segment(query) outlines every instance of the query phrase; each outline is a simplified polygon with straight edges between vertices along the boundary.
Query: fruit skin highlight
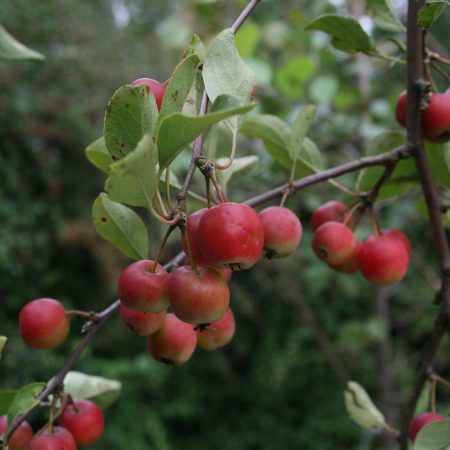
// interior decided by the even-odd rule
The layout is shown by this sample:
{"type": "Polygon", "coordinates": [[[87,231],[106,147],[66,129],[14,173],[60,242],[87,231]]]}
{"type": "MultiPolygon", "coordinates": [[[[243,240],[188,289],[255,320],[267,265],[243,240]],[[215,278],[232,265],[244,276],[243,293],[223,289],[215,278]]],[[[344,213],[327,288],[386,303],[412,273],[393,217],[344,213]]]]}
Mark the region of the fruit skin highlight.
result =
{"type": "Polygon", "coordinates": [[[262,210],[259,214],[264,230],[264,249],[268,257],[286,257],[293,253],[297,248],[301,240],[302,234],[302,226],[300,221],[296,214],[287,208],[279,206],[272,206],[262,210]]]}
{"type": "Polygon", "coordinates": [[[235,317],[230,307],[223,317],[219,320],[210,324],[205,330],[197,330],[198,344],[199,347],[205,350],[212,351],[227,345],[232,339],[235,333],[236,326],[235,321],[235,317]]]}
{"type": "Polygon", "coordinates": [[[248,205],[228,202],[217,205],[209,209],[200,220],[198,232],[200,237],[200,250],[208,265],[219,268],[229,267],[236,271],[252,267],[259,259],[262,253],[264,241],[264,232],[262,223],[257,212],[248,205]]]}
{"type": "Polygon", "coordinates": [[[147,86],[154,96],[158,110],[158,112],[161,108],[163,99],[165,92],[165,85],[156,80],[149,78],[140,78],[135,80],[130,84],[134,86],[143,85],[147,86]]]}
{"type": "Polygon", "coordinates": [[[24,306],[20,312],[19,317],[19,327],[21,336],[28,346],[35,349],[51,349],[57,347],[67,338],[70,328],[70,324],[63,305],[57,300],[49,298],[39,298],[31,301],[24,306]]]}
{"type": "Polygon", "coordinates": [[[230,300],[230,291],[227,283],[217,270],[207,267],[198,267],[195,271],[189,266],[181,266],[171,273],[168,285],[168,293],[170,306],[177,317],[184,322],[195,324],[208,324],[219,319],[224,315],[228,308],[230,300]]]}
{"type": "Polygon", "coordinates": [[[412,442],[416,441],[415,440],[417,435],[423,427],[433,422],[445,420],[446,417],[440,414],[431,412],[426,412],[421,414],[420,414],[414,418],[411,424],[409,431],[409,437],[412,442]]]}
{"type": "Polygon", "coordinates": [[[181,365],[187,362],[194,352],[197,345],[197,335],[194,330],[194,326],[181,321],[172,313],[168,313],[160,330],[148,337],[147,344],[148,351],[152,357],[160,362],[170,365],[177,366],[181,365]]]}

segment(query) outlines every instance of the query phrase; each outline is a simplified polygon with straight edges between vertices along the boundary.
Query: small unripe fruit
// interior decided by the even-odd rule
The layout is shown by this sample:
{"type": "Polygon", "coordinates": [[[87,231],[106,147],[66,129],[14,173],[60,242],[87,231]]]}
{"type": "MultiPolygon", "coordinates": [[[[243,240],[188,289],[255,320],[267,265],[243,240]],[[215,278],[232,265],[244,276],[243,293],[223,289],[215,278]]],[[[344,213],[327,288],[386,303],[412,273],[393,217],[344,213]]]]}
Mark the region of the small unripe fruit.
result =
{"type": "Polygon", "coordinates": [[[173,313],[168,313],[162,327],[155,333],[148,337],[147,344],[148,351],[152,357],[161,362],[170,365],[177,366],[186,363],[192,355],[197,345],[197,335],[194,329],[193,325],[188,324],[179,320],[173,313]]]}
{"type": "Polygon", "coordinates": [[[198,342],[198,346],[203,349],[209,351],[218,349],[228,344],[233,338],[236,328],[234,315],[230,307],[223,317],[219,320],[210,324],[206,329],[197,331],[198,342]]]}
{"type": "MultiPolygon", "coordinates": [[[[320,227],[323,224],[330,221],[341,222],[341,223],[346,220],[349,213],[347,206],[343,203],[339,201],[329,201],[316,209],[312,216],[311,223],[313,231],[320,227]]],[[[346,225],[353,230],[354,226],[354,220],[352,216],[348,218],[346,225]]]]}
{"type": "Polygon", "coordinates": [[[52,436],[58,439],[62,445],[61,449],[66,450],[77,450],[77,444],[74,437],[70,431],[63,427],[54,426],[51,431],[48,428],[43,431],[42,436],[52,436]]]}
{"type": "Polygon", "coordinates": [[[102,410],[94,403],[88,400],[82,400],[74,401],[74,404],[68,404],[62,412],[59,421],[60,425],[68,430],[73,436],[77,444],[81,446],[91,445],[100,439],[104,431],[105,422],[102,410]]]}
{"type": "Polygon", "coordinates": [[[335,221],[331,221],[323,224],[313,233],[312,246],[314,251],[318,257],[332,267],[337,267],[342,266],[352,259],[358,246],[358,242],[352,231],[347,226],[335,221]]]}
{"type": "Polygon", "coordinates": [[[143,85],[147,86],[154,96],[158,110],[160,111],[165,91],[165,86],[161,83],[153,79],[147,78],[140,78],[130,83],[135,86],[139,85],[143,85]]]}
{"type": "Polygon", "coordinates": [[[403,242],[399,239],[387,236],[380,236],[370,235],[363,243],[359,255],[360,270],[364,277],[370,281],[377,284],[394,284],[399,282],[406,274],[408,267],[409,259],[403,242]]]}
{"type": "Polygon", "coordinates": [[[412,442],[416,441],[415,440],[417,435],[423,427],[433,422],[445,420],[445,416],[436,413],[430,412],[425,412],[415,417],[412,422],[409,431],[409,437],[412,442]]]}
{"type": "MultiPolygon", "coordinates": [[[[423,137],[431,141],[438,142],[446,142],[450,140],[450,97],[448,93],[431,93],[427,109],[421,112],[421,125],[423,137]]],[[[396,116],[397,120],[401,125],[406,126],[407,92],[403,91],[398,100],[396,108],[396,116]]]]}
{"type": "Polygon", "coordinates": [[[234,270],[238,270],[250,268],[256,263],[262,254],[264,239],[264,230],[259,216],[255,210],[248,205],[228,202],[211,208],[204,214],[200,221],[198,230],[200,245],[200,250],[207,264],[219,268],[229,267],[234,270]]]}
{"type": "MultiPolygon", "coordinates": [[[[15,450],[24,449],[33,436],[33,431],[30,425],[27,421],[23,421],[15,431],[13,432],[8,441],[8,448],[11,450],[15,450]]],[[[8,422],[7,417],[8,416],[4,415],[0,417],[0,435],[7,431],[8,426],[8,422]]]]}
{"type": "MultiPolygon", "coordinates": [[[[207,264],[201,253],[200,248],[200,241],[201,237],[198,232],[198,228],[200,221],[203,216],[208,210],[206,207],[197,211],[190,215],[187,219],[187,225],[186,229],[188,237],[192,255],[196,265],[201,266],[207,265],[207,264]]],[[[186,254],[189,255],[186,243],[182,235],[182,246],[186,254]]]]}
{"type": "Polygon", "coordinates": [[[262,210],[259,214],[264,230],[264,249],[267,253],[267,257],[286,257],[293,253],[297,248],[300,242],[302,235],[302,225],[296,214],[287,208],[279,206],[272,206],[262,210]]]}
{"type": "Polygon", "coordinates": [[[132,310],[128,308],[121,304],[119,311],[121,318],[128,327],[135,333],[140,336],[148,336],[154,333],[161,327],[165,317],[166,311],[159,313],[154,314],[137,311],[132,310]]]}
{"type": "Polygon", "coordinates": [[[223,278],[215,269],[206,267],[199,267],[195,271],[189,266],[181,266],[171,273],[168,286],[169,303],[175,314],[179,319],[185,322],[195,324],[208,324],[221,318],[225,313],[228,308],[230,300],[230,293],[227,282],[223,278]]]}
{"type": "Polygon", "coordinates": [[[168,306],[167,293],[167,286],[169,275],[162,266],[158,264],[155,271],[152,272],[154,264],[153,260],[139,260],[127,266],[118,279],[118,295],[123,305],[130,309],[138,311],[153,313],[159,313],[165,310],[168,306]]]}
{"type": "Polygon", "coordinates": [[[21,335],[26,344],[35,349],[51,349],[56,347],[62,343],[66,338],[69,332],[70,325],[63,306],[59,301],[49,298],[40,298],[27,303],[20,312],[19,319],[19,326],[21,335]]]}

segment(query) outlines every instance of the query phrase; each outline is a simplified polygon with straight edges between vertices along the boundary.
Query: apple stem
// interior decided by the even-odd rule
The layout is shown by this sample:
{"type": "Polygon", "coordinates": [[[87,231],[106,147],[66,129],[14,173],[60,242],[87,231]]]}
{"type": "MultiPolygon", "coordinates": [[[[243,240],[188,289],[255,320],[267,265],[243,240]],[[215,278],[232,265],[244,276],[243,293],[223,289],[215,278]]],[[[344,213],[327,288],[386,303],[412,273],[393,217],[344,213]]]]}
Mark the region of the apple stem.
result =
{"type": "Polygon", "coordinates": [[[433,376],[431,380],[430,393],[430,407],[432,412],[435,413],[436,413],[436,393],[437,379],[434,377],[433,376]]]}
{"type": "MultiPolygon", "coordinates": [[[[348,223],[353,216],[356,211],[361,207],[362,202],[359,200],[350,207],[349,208],[346,214],[342,223],[345,225],[348,225],[348,223]]],[[[355,229],[357,224],[358,224],[359,219],[359,217],[358,220],[355,220],[355,229]]]]}
{"type": "Polygon", "coordinates": [[[335,180],[333,179],[329,179],[328,182],[342,192],[352,197],[358,197],[360,194],[357,192],[355,192],[348,188],[342,185],[335,180]]]}
{"type": "Polygon", "coordinates": [[[150,271],[154,274],[157,270],[157,267],[163,250],[168,239],[172,232],[178,225],[179,221],[181,222],[177,216],[177,222],[169,226],[166,231],[159,247],[152,267],[150,271]]]}
{"type": "Polygon", "coordinates": [[[432,60],[431,65],[447,82],[450,82],[450,75],[442,68],[436,63],[433,61],[432,60]]]}
{"type": "Polygon", "coordinates": [[[232,147],[231,152],[229,157],[229,161],[227,161],[227,163],[222,165],[215,162],[212,164],[214,164],[214,168],[218,170],[225,170],[229,168],[232,165],[236,155],[237,143],[237,134],[236,130],[233,134],[232,147]]]}
{"type": "Polygon", "coordinates": [[[68,310],[66,311],[65,312],[66,316],[79,316],[89,320],[90,321],[94,322],[98,321],[98,314],[92,311],[72,310],[68,310]]]}
{"type": "Polygon", "coordinates": [[[424,60],[424,68],[425,76],[426,80],[430,83],[432,92],[436,93],[438,90],[437,86],[430,69],[430,61],[429,54],[427,54],[427,56],[424,60]]]}
{"type": "Polygon", "coordinates": [[[166,199],[169,209],[172,210],[174,209],[171,199],[170,190],[170,167],[167,167],[166,170],[165,179],[166,195],[166,199]]]}
{"type": "Polygon", "coordinates": [[[225,203],[227,200],[224,193],[219,184],[215,176],[216,175],[211,175],[210,178],[214,186],[218,196],[221,203],[225,203]]]}
{"type": "Polygon", "coordinates": [[[381,236],[382,234],[381,229],[378,222],[374,208],[371,205],[370,210],[370,212],[372,227],[376,236],[381,236]]]}
{"type": "Polygon", "coordinates": [[[185,224],[179,226],[185,243],[186,244],[187,254],[191,268],[195,271],[197,270],[196,263],[195,259],[193,258],[193,254],[187,231],[187,228],[185,224]]]}

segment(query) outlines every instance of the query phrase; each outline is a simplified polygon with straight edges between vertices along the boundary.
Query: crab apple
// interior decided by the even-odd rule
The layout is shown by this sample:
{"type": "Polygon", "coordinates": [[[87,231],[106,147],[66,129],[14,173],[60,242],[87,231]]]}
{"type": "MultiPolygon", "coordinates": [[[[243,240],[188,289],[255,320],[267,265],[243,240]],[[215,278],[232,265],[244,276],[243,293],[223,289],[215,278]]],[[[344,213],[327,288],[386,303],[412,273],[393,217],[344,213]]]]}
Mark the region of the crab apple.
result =
{"type": "Polygon", "coordinates": [[[397,229],[383,229],[382,231],[382,235],[395,238],[399,240],[404,244],[407,253],[408,259],[411,255],[412,251],[410,242],[407,236],[401,231],[397,229]]]}
{"type": "Polygon", "coordinates": [[[409,431],[409,437],[412,442],[416,441],[415,440],[417,435],[423,427],[433,422],[445,420],[445,416],[432,412],[425,412],[415,417],[412,422],[409,431]]]}
{"type": "Polygon", "coordinates": [[[288,256],[294,252],[299,245],[302,235],[302,226],[300,221],[296,214],[287,208],[279,206],[272,206],[262,210],[259,214],[264,230],[264,250],[266,250],[268,257],[283,257],[288,256]]]}
{"type": "MultiPolygon", "coordinates": [[[[349,211],[346,205],[342,202],[333,200],[326,203],[316,209],[312,216],[311,223],[312,228],[314,232],[318,228],[323,224],[330,221],[343,222],[347,217],[349,211]]],[[[353,230],[354,227],[354,221],[353,216],[350,216],[347,221],[346,225],[353,230]]]]}
{"type": "Polygon", "coordinates": [[[217,321],[212,323],[206,328],[202,330],[197,330],[198,344],[199,347],[205,350],[215,350],[228,344],[232,339],[234,335],[236,326],[235,323],[235,317],[230,307],[228,309],[224,316],[217,321]]]}
{"type": "Polygon", "coordinates": [[[221,269],[219,268],[214,269],[217,270],[224,279],[224,280],[228,282],[232,277],[233,273],[232,269],[228,268],[223,268],[221,269]]]}
{"type": "Polygon", "coordinates": [[[207,267],[199,267],[195,270],[188,266],[181,266],[171,273],[169,278],[168,289],[169,303],[173,311],[178,318],[186,323],[197,324],[207,324],[215,321],[221,318],[225,313],[229,305],[230,299],[230,293],[228,285],[224,279],[215,269],[207,267]]]}
{"type": "Polygon", "coordinates": [[[59,438],[57,436],[49,435],[35,435],[28,444],[25,448],[25,450],[65,450],[66,448],[59,438]]]}
{"type": "MultiPolygon", "coordinates": [[[[450,140],[450,96],[446,91],[445,93],[432,93],[431,92],[427,109],[421,112],[421,125],[423,137],[431,141],[438,142],[446,142],[450,140]]],[[[397,120],[401,125],[406,126],[407,92],[403,91],[398,100],[396,108],[396,116],[397,120]]]]}
{"type": "Polygon", "coordinates": [[[134,86],[143,85],[148,87],[153,94],[155,99],[158,110],[160,111],[165,91],[165,85],[153,79],[147,78],[140,78],[135,80],[130,84],[134,86]]]}
{"type": "Polygon", "coordinates": [[[100,438],[104,431],[105,424],[104,415],[101,409],[96,404],[89,400],[81,399],[67,405],[62,412],[59,420],[60,426],[67,429],[73,436],[77,444],[81,446],[91,445],[100,438]]]}
{"type": "Polygon", "coordinates": [[[62,449],[67,450],[77,450],[77,444],[71,432],[67,429],[63,427],[54,426],[51,430],[47,428],[43,431],[42,436],[52,436],[58,439],[61,444],[63,445],[62,449]]]}
{"type": "Polygon", "coordinates": [[[338,267],[343,265],[353,258],[358,245],[358,241],[350,228],[340,222],[330,221],[323,224],[315,230],[312,240],[312,247],[318,258],[322,260],[332,267],[338,267]]]}
{"type": "Polygon", "coordinates": [[[160,313],[155,313],[155,314],[132,310],[128,308],[121,304],[119,310],[121,318],[126,325],[135,333],[140,336],[148,336],[154,333],[161,327],[165,316],[167,311],[163,311],[160,313]]]}
{"type": "Polygon", "coordinates": [[[257,212],[248,205],[229,202],[225,202],[211,208],[201,218],[198,229],[200,250],[207,264],[219,268],[229,267],[233,269],[246,269],[252,267],[258,260],[262,253],[264,241],[264,232],[261,220],[257,212]]]}
{"type": "Polygon", "coordinates": [[[193,326],[180,320],[172,313],[168,313],[161,328],[155,333],[148,337],[147,344],[148,351],[153,358],[165,364],[176,366],[186,363],[192,355],[197,345],[197,336],[193,326]]]}
{"type": "Polygon", "coordinates": [[[119,278],[117,291],[122,304],[128,308],[133,310],[152,313],[159,313],[166,309],[168,304],[167,295],[167,286],[169,275],[162,266],[158,264],[155,271],[153,272],[154,261],[150,260],[141,260],[133,263],[126,267],[119,278]]]}
{"type": "Polygon", "coordinates": [[[404,243],[397,238],[388,236],[381,236],[371,235],[366,238],[361,247],[359,254],[359,261],[360,269],[364,277],[370,281],[377,284],[394,284],[400,281],[406,273],[408,268],[409,258],[404,243]]]}
{"type": "Polygon", "coordinates": [[[348,274],[353,273],[359,270],[359,254],[362,244],[358,240],[353,252],[348,257],[345,263],[341,265],[337,266],[329,266],[339,272],[348,274]]]}
{"type": "Polygon", "coordinates": [[[62,343],[66,338],[69,332],[70,325],[63,306],[58,300],[47,298],[39,298],[31,301],[24,306],[20,312],[19,317],[19,322],[20,334],[27,345],[35,349],[51,349],[56,347],[62,343]]]}
{"type": "MultiPolygon", "coordinates": [[[[200,221],[203,216],[208,210],[206,207],[197,211],[190,215],[187,219],[187,225],[186,229],[192,256],[196,264],[200,266],[203,265],[207,265],[207,264],[202,255],[199,246],[199,241],[201,238],[198,233],[198,228],[200,221]]],[[[182,246],[186,254],[189,255],[186,242],[182,235],[182,246]]]]}
{"type": "MultiPolygon", "coordinates": [[[[24,449],[33,436],[33,431],[30,425],[27,421],[23,421],[15,431],[13,432],[8,441],[8,449],[13,450],[24,449]]],[[[0,436],[7,430],[8,426],[8,420],[6,415],[0,416],[0,436]]]]}

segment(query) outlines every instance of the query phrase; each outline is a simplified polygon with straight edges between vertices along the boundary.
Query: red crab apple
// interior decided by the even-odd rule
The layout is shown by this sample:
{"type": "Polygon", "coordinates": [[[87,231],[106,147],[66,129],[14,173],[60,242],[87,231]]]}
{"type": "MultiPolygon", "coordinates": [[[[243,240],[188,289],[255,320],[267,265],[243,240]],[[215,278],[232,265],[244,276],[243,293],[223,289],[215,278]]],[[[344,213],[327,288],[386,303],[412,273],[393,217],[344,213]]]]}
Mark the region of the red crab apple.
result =
{"type": "Polygon", "coordinates": [[[279,206],[272,206],[262,210],[259,214],[264,230],[264,250],[266,250],[268,257],[286,257],[293,253],[299,245],[302,235],[302,225],[297,215],[287,208],[279,206]]]}
{"type": "MultiPolygon", "coordinates": [[[[200,248],[200,242],[201,237],[198,233],[198,228],[200,221],[203,216],[208,210],[206,207],[197,211],[190,215],[187,219],[187,225],[186,229],[188,237],[191,250],[192,256],[196,264],[200,266],[207,264],[201,253],[200,248]]],[[[182,235],[182,246],[184,250],[187,255],[189,254],[185,240],[182,235]]]]}
{"type": "MultiPolygon", "coordinates": [[[[421,112],[421,125],[423,136],[426,139],[436,142],[446,142],[450,140],[450,96],[448,92],[443,93],[431,93],[427,109],[421,112]]],[[[398,100],[396,108],[396,116],[397,120],[401,125],[406,126],[407,93],[404,90],[401,94],[398,100]]]]}
{"type": "Polygon", "coordinates": [[[199,347],[205,350],[215,350],[228,344],[233,338],[236,328],[234,315],[230,307],[223,317],[219,320],[210,324],[205,330],[197,330],[198,344],[199,347]]]}
{"type": "Polygon", "coordinates": [[[59,420],[60,426],[66,428],[73,436],[77,444],[81,446],[85,446],[93,444],[100,438],[104,431],[105,422],[102,410],[94,403],[88,400],[81,399],[67,405],[62,412],[59,420]]]}
{"type": "Polygon", "coordinates": [[[353,273],[359,270],[359,254],[361,247],[362,243],[358,241],[352,253],[347,258],[345,263],[337,266],[329,266],[339,272],[348,274],[353,273]]]}
{"type": "MultiPolygon", "coordinates": [[[[342,202],[333,200],[326,203],[316,209],[312,216],[311,223],[313,231],[315,230],[323,224],[330,221],[343,222],[347,217],[349,211],[346,205],[342,202]]],[[[352,215],[347,221],[347,226],[352,229],[354,228],[354,220],[352,215]]]]}
{"type": "Polygon", "coordinates": [[[394,284],[399,282],[405,275],[408,268],[409,258],[404,244],[400,239],[389,236],[381,236],[371,235],[366,238],[361,247],[359,254],[359,261],[360,269],[364,277],[370,281],[377,284],[394,284]]]}
{"type": "Polygon", "coordinates": [[[70,431],[63,427],[54,426],[51,431],[48,428],[43,431],[42,436],[52,436],[58,439],[61,444],[63,445],[62,449],[67,450],[77,450],[77,444],[74,437],[70,431]]]}
{"type": "Polygon", "coordinates": [[[382,235],[395,238],[399,240],[403,243],[407,253],[408,259],[411,255],[412,250],[410,242],[407,236],[401,231],[397,229],[383,229],[382,231],[382,235]]]}
{"type": "Polygon", "coordinates": [[[57,436],[39,435],[35,435],[28,444],[25,448],[25,450],[61,450],[65,449],[61,441],[57,436]]]}
{"type": "Polygon", "coordinates": [[[147,344],[148,351],[152,357],[161,362],[170,365],[177,366],[186,363],[192,355],[197,345],[197,336],[193,326],[181,321],[172,313],[168,313],[160,330],[148,337],[147,344]]]}
{"type": "MultiPolygon", "coordinates": [[[[13,450],[24,449],[33,436],[33,431],[30,425],[27,421],[23,421],[15,431],[13,432],[8,441],[8,449],[13,450]]],[[[8,427],[8,422],[7,417],[8,416],[4,415],[0,417],[0,436],[6,431],[8,427]]]]}
{"type": "Polygon", "coordinates": [[[171,273],[168,285],[168,293],[170,306],[177,317],[182,321],[193,324],[207,324],[215,321],[221,318],[225,313],[228,308],[230,300],[230,293],[227,282],[224,279],[215,269],[207,267],[198,267],[195,271],[189,266],[181,266],[171,273]]]}
{"type": "Polygon", "coordinates": [[[62,343],[66,338],[69,332],[69,321],[63,306],[59,301],[49,298],[40,298],[29,302],[21,310],[19,316],[19,326],[21,335],[26,344],[35,349],[51,349],[56,347],[62,343]]]}
{"type": "Polygon", "coordinates": [[[258,260],[262,254],[264,239],[264,230],[258,214],[254,209],[247,205],[230,202],[226,202],[211,208],[201,218],[198,229],[199,236],[200,250],[207,264],[219,268],[229,267],[233,269],[246,269],[252,267],[258,260]]]}
{"type": "Polygon", "coordinates": [[[312,247],[318,258],[322,260],[332,267],[337,267],[342,266],[349,262],[353,258],[358,246],[358,241],[350,228],[340,222],[330,221],[323,224],[315,230],[312,240],[312,247]]]}
{"type": "Polygon", "coordinates": [[[148,87],[153,94],[157,105],[158,110],[160,111],[165,91],[165,85],[153,79],[147,78],[141,78],[134,80],[131,84],[135,86],[140,85],[144,85],[148,87]]]}
{"type": "Polygon", "coordinates": [[[166,309],[168,304],[167,295],[167,286],[169,275],[162,266],[158,264],[155,271],[152,272],[154,264],[153,260],[139,260],[127,266],[118,279],[118,295],[123,305],[130,309],[138,311],[153,313],[159,313],[166,309]]]}
{"type": "Polygon", "coordinates": [[[163,311],[160,313],[153,314],[139,311],[135,311],[128,308],[121,304],[119,310],[121,318],[126,325],[135,333],[140,336],[148,336],[154,333],[161,327],[165,316],[167,311],[163,311]]]}
{"type": "Polygon", "coordinates": [[[432,412],[425,412],[415,417],[412,422],[409,431],[409,437],[412,442],[416,441],[415,440],[417,435],[423,427],[433,422],[445,420],[445,416],[432,412]]]}

